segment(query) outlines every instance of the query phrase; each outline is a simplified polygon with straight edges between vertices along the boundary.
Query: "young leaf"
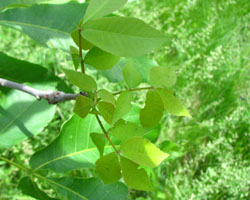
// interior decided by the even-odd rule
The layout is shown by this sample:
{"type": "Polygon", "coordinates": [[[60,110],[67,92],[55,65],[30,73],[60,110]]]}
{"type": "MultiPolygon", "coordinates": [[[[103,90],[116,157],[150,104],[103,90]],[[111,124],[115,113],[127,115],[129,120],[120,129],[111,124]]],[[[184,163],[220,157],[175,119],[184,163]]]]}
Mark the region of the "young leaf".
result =
{"type": "Polygon", "coordinates": [[[168,89],[158,88],[160,89],[156,89],[156,90],[159,94],[164,104],[165,109],[171,114],[178,116],[184,116],[191,117],[191,115],[189,113],[182,104],[177,97],[174,96],[172,91],[168,89]]]}
{"type": "Polygon", "coordinates": [[[140,165],[149,167],[154,168],[152,167],[157,167],[162,161],[168,157],[168,154],[167,154],[163,152],[159,149],[152,143],[146,139],[145,139],[141,137],[135,136],[122,143],[120,149],[123,154],[129,159],[140,165]]]}
{"type": "Polygon", "coordinates": [[[55,188],[56,188],[57,192],[64,198],[61,199],[70,200],[124,200],[128,200],[128,189],[124,183],[118,182],[110,184],[104,184],[99,178],[79,179],[68,177],[62,177],[64,178],[57,179],[53,179],[53,182],[49,182],[49,184],[55,188]]]}
{"type": "Polygon", "coordinates": [[[106,122],[110,124],[112,123],[113,116],[115,108],[113,104],[106,102],[98,102],[97,107],[100,113],[106,122]]]}
{"type": "Polygon", "coordinates": [[[89,98],[81,95],[78,95],[76,101],[74,109],[74,112],[78,115],[83,118],[87,116],[89,112],[93,105],[93,101],[89,98]]]}
{"type": "Polygon", "coordinates": [[[102,89],[98,91],[98,93],[101,99],[104,101],[112,104],[115,105],[116,101],[113,95],[113,94],[108,91],[104,89],[102,89]]]}
{"type": "Polygon", "coordinates": [[[128,0],[91,0],[87,9],[86,13],[84,17],[84,23],[88,22],[87,21],[95,19],[100,18],[113,12],[114,11],[118,10],[124,6],[127,1],[128,0]]]}
{"type": "Polygon", "coordinates": [[[63,70],[72,83],[81,89],[85,91],[93,91],[97,89],[97,86],[95,80],[91,77],[87,75],[80,72],[78,72],[71,70],[63,69],[63,70]]]}
{"type": "MultiPolygon", "coordinates": [[[[81,36],[81,45],[82,49],[87,50],[88,50],[94,47],[95,46],[81,36]]],[[[78,47],[80,46],[79,43],[79,30],[78,29],[74,30],[71,34],[71,36],[73,40],[78,47]]]]}
{"type": "Polygon", "coordinates": [[[169,68],[165,67],[155,67],[151,69],[150,74],[150,82],[153,86],[158,87],[169,87],[173,86],[176,82],[176,75],[174,69],[169,68]]]}
{"type": "Polygon", "coordinates": [[[133,64],[132,60],[129,60],[125,66],[124,67],[122,71],[124,79],[129,88],[137,87],[140,83],[141,83],[142,79],[140,75],[134,67],[133,64]]]}
{"type": "Polygon", "coordinates": [[[145,127],[152,127],[158,124],[161,119],[163,115],[164,109],[164,105],[160,96],[155,90],[149,90],[146,97],[145,107],[141,110],[140,115],[140,120],[141,124],[145,127]]]}
{"type": "Polygon", "coordinates": [[[147,191],[152,191],[152,187],[148,176],[145,170],[146,169],[140,168],[142,169],[138,169],[139,165],[138,165],[130,160],[122,156],[121,155],[121,159],[120,164],[121,162],[122,175],[126,184],[131,188],[133,189],[147,191]]]}
{"type": "Polygon", "coordinates": [[[118,124],[119,120],[115,125],[110,131],[110,132],[113,136],[121,141],[125,141],[130,138],[134,136],[142,136],[144,134],[144,130],[138,127],[135,123],[129,122],[125,123],[123,120],[120,124],[119,122],[118,124]]]}
{"type": "MultiPolygon", "coordinates": [[[[99,154],[98,150],[96,146],[92,141],[90,137],[90,133],[95,132],[102,132],[102,131],[94,115],[89,115],[85,118],[81,118],[74,114],[67,122],[63,124],[60,134],[54,141],[45,148],[35,153],[30,160],[30,164],[32,168],[37,170],[42,169],[50,169],[56,172],[65,172],[70,170],[86,168],[94,168],[96,160],[99,158],[99,154]]],[[[108,153],[113,151],[112,146],[106,144],[104,152],[108,153]]]]}
{"type": "Polygon", "coordinates": [[[18,186],[18,190],[19,188],[22,192],[22,193],[30,196],[36,199],[41,200],[57,200],[55,199],[50,197],[44,192],[38,188],[37,184],[30,179],[30,177],[29,177],[25,176],[27,177],[22,178],[19,183],[18,186]]]}
{"type": "Polygon", "coordinates": [[[129,91],[126,91],[121,93],[117,100],[115,109],[113,117],[113,123],[114,123],[120,119],[127,114],[130,110],[132,106],[131,103],[133,99],[133,97],[129,91]]]}
{"type": "Polygon", "coordinates": [[[79,56],[79,52],[78,51],[75,47],[71,46],[70,47],[70,51],[71,55],[75,70],[77,70],[79,68],[81,61],[82,58],[79,56]]]}
{"type": "Polygon", "coordinates": [[[117,155],[115,154],[117,153],[113,152],[100,158],[96,161],[96,169],[101,178],[105,184],[109,184],[118,181],[121,177],[121,170],[117,155]]]}
{"type": "Polygon", "coordinates": [[[95,133],[91,133],[90,135],[93,142],[96,146],[97,147],[100,154],[100,156],[102,156],[104,151],[105,143],[105,138],[104,134],[95,133]]]}
{"type": "Polygon", "coordinates": [[[101,70],[106,70],[111,68],[118,63],[120,59],[119,57],[112,54],[104,51],[96,47],[94,47],[87,53],[85,59],[85,63],[90,65],[95,68],[101,70]]]}
{"type": "Polygon", "coordinates": [[[123,57],[132,57],[141,56],[150,52],[155,49],[159,47],[166,42],[166,37],[162,33],[148,25],[142,21],[138,19],[126,17],[108,17],[90,21],[84,26],[84,30],[81,35],[96,46],[103,50],[118,56],[123,57]]]}

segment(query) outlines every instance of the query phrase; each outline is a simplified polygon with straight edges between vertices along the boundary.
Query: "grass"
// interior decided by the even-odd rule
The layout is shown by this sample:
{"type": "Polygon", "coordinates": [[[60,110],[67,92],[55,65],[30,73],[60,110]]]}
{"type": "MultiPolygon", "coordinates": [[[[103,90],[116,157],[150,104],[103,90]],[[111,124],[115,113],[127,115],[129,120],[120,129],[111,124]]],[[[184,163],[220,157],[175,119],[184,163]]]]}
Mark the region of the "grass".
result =
{"type": "MultiPolygon", "coordinates": [[[[216,199],[249,199],[250,183],[250,146],[249,142],[250,128],[250,64],[249,60],[250,50],[250,2],[246,0],[164,0],[139,0],[130,2],[121,13],[127,15],[140,18],[157,28],[165,32],[169,38],[169,44],[151,55],[162,66],[176,67],[178,74],[177,85],[173,88],[177,96],[182,100],[193,116],[192,120],[166,115],[162,123],[161,135],[158,141],[159,145],[166,140],[170,140],[177,145],[170,157],[160,168],[155,169],[150,173],[155,191],[151,193],[131,191],[130,199],[150,199],[154,200],[175,199],[191,199],[195,200],[216,199]]],[[[51,69],[58,74],[61,66],[67,66],[72,65],[65,53],[57,50],[41,47],[26,36],[13,30],[0,27],[0,50],[10,55],[21,59],[40,64],[51,69]]],[[[34,139],[16,146],[3,153],[9,157],[13,157],[18,161],[27,163],[29,155],[42,146],[46,145],[56,137],[61,121],[67,119],[71,105],[67,104],[59,107],[52,123],[38,136],[34,139]]],[[[24,196],[15,188],[22,173],[11,167],[0,167],[0,199],[31,199],[24,196]]],[[[106,80],[99,78],[99,84],[103,84],[106,80]]]]}

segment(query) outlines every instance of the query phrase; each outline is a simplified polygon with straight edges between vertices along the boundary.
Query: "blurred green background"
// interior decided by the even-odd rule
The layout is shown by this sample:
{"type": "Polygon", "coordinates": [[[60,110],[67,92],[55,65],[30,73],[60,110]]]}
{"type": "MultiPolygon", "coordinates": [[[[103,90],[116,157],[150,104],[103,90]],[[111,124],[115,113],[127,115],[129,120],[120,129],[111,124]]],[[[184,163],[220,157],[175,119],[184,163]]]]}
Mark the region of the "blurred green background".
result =
{"type": "MultiPolygon", "coordinates": [[[[141,19],[166,33],[169,37],[169,45],[150,55],[162,66],[176,67],[178,74],[178,80],[174,90],[177,95],[192,114],[193,118],[188,119],[166,115],[162,121],[162,128],[158,143],[168,140],[168,148],[172,151],[171,155],[160,167],[153,170],[150,174],[154,188],[154,192],[145,192],[131,191],[130,198],[139,200],[148,199],[156,200],[175,199],[185,200],[226,199],[238,200],[243,199],[250,199],[250,53],[250,0],[135,0],[129,2],[125,8],[119,14],[136,17],[141,19]]],[[[49,49],[41,46],[22,33],[0,26],[0,50],[14,57],[42,65],[51,69],[58,75],[62,75],[61,68],[72,66],[70,56],[66,53],[56,49],[49,49]]],[[[56,115],[48,127],[40,134],[34,138],[24,142],[4,152],[3,155],[20,162],[28,164],[28,159],[33,152],[45,146],[57,136],[61,125],[69,116],[72,110],[73,103],[67,102],[58,106],[56,115]]],[[[27,200],[32,198],[23,195],[16,188],[22,173],[12,166],[5,165],[0,170],[0,200],[27,200]]],[[[113,89],[101,75],[95,74],[100,84],[105,84],[108,88],[113,89]]],[[[0,167],[4,164],[1,160],[0,167]]]]}

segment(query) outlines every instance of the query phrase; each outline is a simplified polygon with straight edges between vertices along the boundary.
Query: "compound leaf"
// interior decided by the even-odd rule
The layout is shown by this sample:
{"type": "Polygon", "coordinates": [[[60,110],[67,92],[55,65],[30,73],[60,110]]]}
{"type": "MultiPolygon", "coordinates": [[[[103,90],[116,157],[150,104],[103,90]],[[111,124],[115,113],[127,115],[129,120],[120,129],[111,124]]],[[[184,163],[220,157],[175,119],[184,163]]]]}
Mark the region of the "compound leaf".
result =
{"type": "Polygon", "coordinates": [[[145,139],[141,137],[135,136],[122,143],[120,149],[123,154],[129,159],[140,165],[153,168],[153,167],[157,167],[162,161],[168,157],[168,154],[167,154],[163,152],[159,149],[152,143],[146,139],[145,139]]]}
{"type": "Polygon", "coordinates": [[[161,46],[166,41],[166,37],[162,33],[148,25],[142,21],[138,19],[126,17],[108,17],[90,21],[84,25],[84,30],[81,35],[96,46],[103,50],[118,56],[123,57],[135,57],[144,55],[161,46]]]}
{"type": "Polygon", "coordinates": [[[96,169],[101,178],[105,184],[109,184],[118,181],[121,177],[121,170],[118,158],[116,152],[114,152],[109,154],[108,154],[100,158],[96,161],[96,169]]]}
{"type": "Polygon", "coordinates": [[[121,164],[122,174],[125,182],[130,188],[138,190],[148,191],[152,191],[152,187],[148,176],[144,168],[138,169],[139,165],[128,159],[122,156],[121,157],[121,164]]]}
{"type": "Polygon", "coordinates": [[[81,89],[85,91],[93,91],[97,89],[97,85],[95,81],[92,77],[87,75],[80,72],[72,71],[74,70],[63,69],[64,72],[72,83],[81,89]]]}
{"type": "Polygon", "coordinates": [[[120,59],[121,58],[110,53],[104,51],[96,47],[94,47],[87,53],[85,59],[85,63],[90,65],[96,69],[102,70],[106,70],[111,68],[119,62],[120,59]]]}

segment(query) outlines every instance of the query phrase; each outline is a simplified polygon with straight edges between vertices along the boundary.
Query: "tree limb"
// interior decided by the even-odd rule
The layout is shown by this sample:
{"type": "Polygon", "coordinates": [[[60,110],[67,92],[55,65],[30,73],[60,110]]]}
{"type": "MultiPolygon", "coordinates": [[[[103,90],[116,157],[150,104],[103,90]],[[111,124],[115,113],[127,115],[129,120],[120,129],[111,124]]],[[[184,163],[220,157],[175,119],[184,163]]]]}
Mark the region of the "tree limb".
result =
{"type": "Polygon", "coordinates": [[[75,100],[76,98],[79,94],[75,94],[65,93],[61,91],[51,91],[53,90],[44,91],[38,90],[23,84],[20,84],[15,82],[0,78],[0,86],[6,87],[22,91],[31,95],[32,95],[38,100],[44,99],[47,100],[49,104],[55,104],[66,101],[71,100],[75,100]]]}

